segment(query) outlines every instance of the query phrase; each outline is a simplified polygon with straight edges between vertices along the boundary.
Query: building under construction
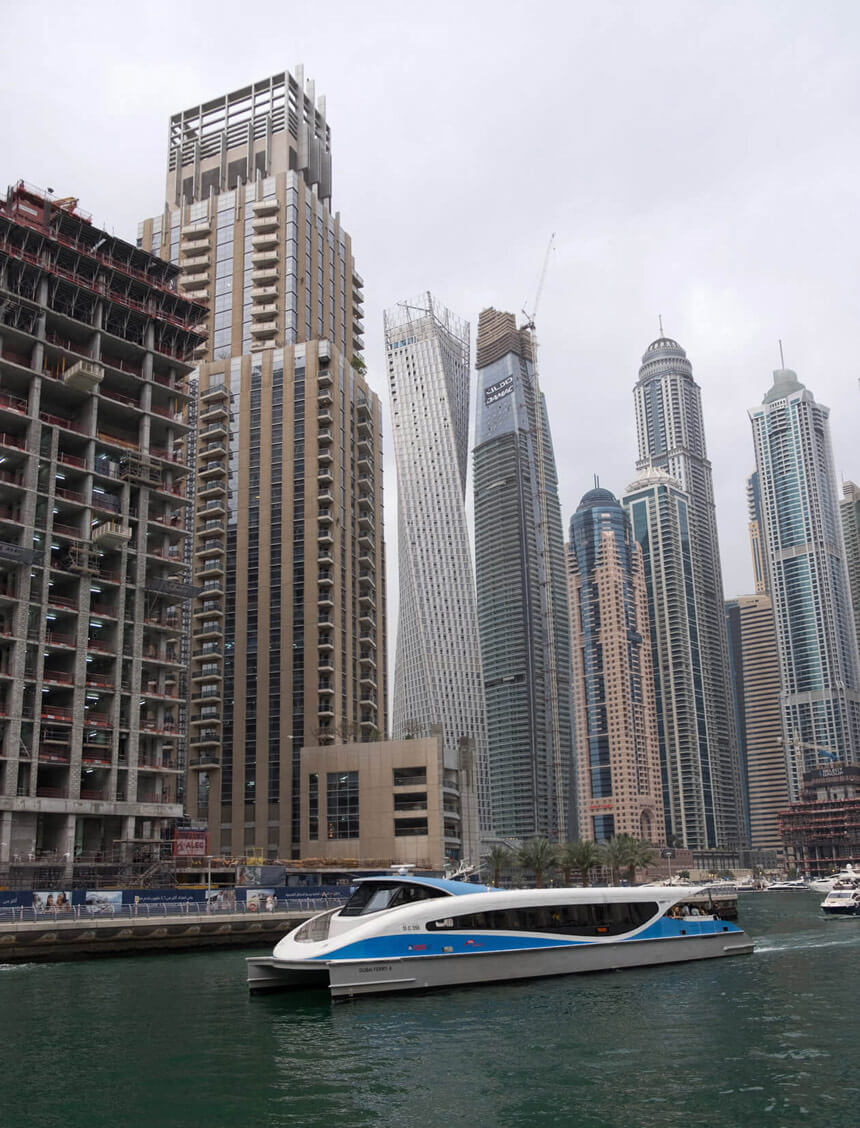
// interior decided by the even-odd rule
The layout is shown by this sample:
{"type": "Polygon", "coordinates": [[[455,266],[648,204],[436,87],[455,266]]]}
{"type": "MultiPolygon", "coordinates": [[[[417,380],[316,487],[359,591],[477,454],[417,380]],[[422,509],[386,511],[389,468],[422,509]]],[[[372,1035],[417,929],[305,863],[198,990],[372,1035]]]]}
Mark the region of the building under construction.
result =
{"type": "Polygon", "coordinates": [[[835,764],[804,773],[801,799],[779,815],[779,829],[789,858],[793,857],[796,868],[804,874],[825,875],[836,869],[860,862],[860,765],[835,764]]]}
{"type": "Polygon", "coordinates": [[[181,630],[184,604],[192,595],[185,553],[189,364],[185,361],[204,340],[197,328],[207,309],[176,292],[177,268],[94,226],[75,200],[60,200],[20,182],[0,203],[0,881],[42,889],[92,882],[99,878],[137,877],[158,861],[182,811],[176,791],[184,759],[180,722],[181,630]]]}

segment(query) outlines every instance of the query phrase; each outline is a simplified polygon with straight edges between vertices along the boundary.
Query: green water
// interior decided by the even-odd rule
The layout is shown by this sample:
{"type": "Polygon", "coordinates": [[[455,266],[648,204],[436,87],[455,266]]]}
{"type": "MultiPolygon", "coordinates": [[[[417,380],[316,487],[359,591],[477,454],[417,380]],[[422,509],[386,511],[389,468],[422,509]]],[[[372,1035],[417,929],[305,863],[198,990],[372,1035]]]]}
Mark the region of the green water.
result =
{"type": "Polygon", "coordinates": [[[0,968],[1,1081],[0,1125],[74,1128],[270,1126],[476,1126],[611,1128],[691,1126],[852,1128],[860,1122],[860,994],[857,987],[860,920],[826,920],[818,915],[819,897],[806,893],[743,895],[740,923],[757,942],[755,956],[332,1005],[323,994],[248,996],[241,953],[182,954],[0,968]]]}

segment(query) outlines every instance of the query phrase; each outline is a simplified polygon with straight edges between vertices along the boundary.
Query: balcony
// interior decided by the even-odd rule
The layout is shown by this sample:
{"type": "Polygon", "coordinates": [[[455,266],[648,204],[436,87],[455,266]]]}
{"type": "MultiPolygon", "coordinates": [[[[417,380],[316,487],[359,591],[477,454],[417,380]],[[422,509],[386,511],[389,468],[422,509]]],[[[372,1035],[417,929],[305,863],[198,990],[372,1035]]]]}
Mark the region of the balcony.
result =
{"type": "Polygon", "coordinates": [[[200,391],[200,398],[202,403],[209,405],[206,409],[207,411],[212,410],[211,405],[220,400],[229,401],[229,389],[222,379],[221,382],[211,384],[200,391]]]}
{"type": "Polygon", "coordinates": [[[94,391],[103,380],[104,370],[102,365],[92,360],[80,359],[67,369],[63,377],[63,382],[69,387],[89,393],[94,391]]]}
{"type": "Polygon", "coordinates": [[[194,293],[196,298],[200,299],[201,296],[199,292],[204,290],[208,291],[210,277],[209,270],[186,274],[181,274],[181,287],[185,292],[194,293]]]}
{"type": "Polygon", "coordinates": [[[221,763],[221,756],[217,753],[211,753],[205,754],[201,753],[197,758],[190,760],[189,767],[192,770],[220,768],[221,763]]]}
{"type": "Polygon", "coordinates": [[[267,303],[252,306],[251,315],[254,321],[265,320],[277,317],[278,308],[276,303],[267,303]]]}
{"type": "Polygon", "coordinates": [[[262,221],[254,221],[254,233],[252,237],[252,251],[257,253],[252,256],[252,262],[256,265],[259,261],[266,262],[276,255],[279,241],[277,229],[277,216],[273,223],[271,219],[262,221]],[[260,253],[266,254],[262,258],[260,253]]]}
{"type": "Polygon", "coordinates": [[[93,544],[102,548],[117,549],[130,542],[132,538],[132,530],[116,522],[106,522],[93,527],[91,537],[93,544]]]}
{"type": "Polygon", "coordinates": [[[211,233],[211,220],[207,219],[196,222],[191,226],[185,227],[181,232],[181,240],[184,245],[194,242],[198,242],[204,238],[208,240],[211,233]]]}
{"type": "Polygon", "coordinates": [[[199,459],[198,478],[204,481],[209,481],[219,478],[225,478],[227,471],[226,462],[219,460],[213,460],[204,455],[199,459]]]}
{"type": "Polygon", "coordinates": [[[207,638],[219,638],[223,636],[223,627],[219,621],[210,619],[204,622],[197,628],[193,632],[195,639],[200,640],[207,638]]]}
{"type": "Polygon", "coordinates": [[[252,285],[264,284],[277,282],[278,276],[278,267],[276,262],[271,265],[267,266],[254,267],[252,274],[252,285]]]}

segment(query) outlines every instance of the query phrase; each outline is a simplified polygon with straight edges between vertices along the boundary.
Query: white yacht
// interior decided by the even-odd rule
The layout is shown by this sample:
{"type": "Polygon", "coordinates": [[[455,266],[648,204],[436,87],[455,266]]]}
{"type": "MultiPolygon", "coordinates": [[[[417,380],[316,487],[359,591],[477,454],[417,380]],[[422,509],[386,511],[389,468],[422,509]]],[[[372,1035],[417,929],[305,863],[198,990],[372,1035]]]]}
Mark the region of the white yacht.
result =
{"type": "Polygon", "coordinates": [[[754,945],[738,926],[684,902],[701,887],[629,887],[504,890],[444,879],[398,875],[360,879],[346,906],[316,915],[285,936],[269,957],[248,958],[248,986],[254,992],[291,988],[325,987],[337,998],[669,963],[751,953],[754,945]]]}
{"type": "Polygon", "coordinates": [[[849,863],[843,870],[825,877],[812,879],[808,884],[808,888],[820,893],[829,893],[838,882],[852,881],[860,876],[860,870],[855,869],[853,865],[849,863]]]}
{"type": "Polygon", "coordinates": [[[849,878],[837,880],[821,904],[821,909],[826,915],[843,916],[860,916],[860,874],[854,873],[849,878]]]}

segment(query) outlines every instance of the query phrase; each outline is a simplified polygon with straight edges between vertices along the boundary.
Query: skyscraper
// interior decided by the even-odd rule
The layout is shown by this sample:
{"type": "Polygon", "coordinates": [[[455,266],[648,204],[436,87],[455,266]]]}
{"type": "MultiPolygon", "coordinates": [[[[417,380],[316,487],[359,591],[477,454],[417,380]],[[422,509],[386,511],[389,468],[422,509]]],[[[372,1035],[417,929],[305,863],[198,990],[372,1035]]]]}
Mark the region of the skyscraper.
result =
{"type": "Polygon", "coordinates": [[[796,801],[800,793],[803,773],[837,759],[849,765],[860,760],[860,674],[847,570],[841,532],[827,408],[819,404],[790,369],[778,369],[761,405],[750,410],[760,490],[770,589],[774,606],[782,691],[782,728],[789,756],[790,797],[796,801]]]}
{"type": "Polygon", "coordinates": [[[782,851],[782,843],[779,835],[778,814],[788,806],[789,800],[785,750],[782,737],[779,667],[772,603],[769,595],[761,593],[727,601],[732,662],[739,716],[739,734],[746,787],[746,801],[750,846],[755,850],[782,851]]]}
{"type": "Polygon", "coordinates": [[[538,387],[532,332],[516,328],[514,315],[487,308],[479,315],[477,349],[478,394],[474,459],[475,545],[478,616],[487,711],[493,825],[498,834],[519,838],[539,835],[562,840],[572,835],[575,824],[572,767],[569,628],[563,536],[554,457],[545,401],[538,387]]]}
{"type": "MultiPolygon", "coordinates": [[[[470,746],[478,768],[481,829],[490,830],[486,721],[473,572],[465,508],[469,428],[469,327],[427,294],[410,303],[402,303],[385,313],[385,334],[398,488],[399,620],[395,658],[393,737],[429,736],[435,724],[442,724],[446,771],[459,770],[463,739],[470,746]]],[[[459,854],[459,844],[451,842],[451,854],[459,854]]]]}
{"type": "Polygon", "coordinates": [[[755,590],[756,594],[766,594],[768,590],[768,578],[765,548],[762,533],[762,526],[761,503],[758,472],[754,471],[747,480],[747,498],[749,518],[749,531],[755,590]]]}
{"type": "Polygon", "coordinates": [[[194,546],[195,604],[192,624],[189,813],[208,820],[211,852],[284,857],[299,854],[299,761],[301,746],[378,738],[386,724],[386,644],[380,404],[364,377],[361,280],[355,269],[350,240],[331,208],[331,152],[324,104],[298,67],[171,117],[165,211],[140,227],[140,242],[179,263],[183,288],[210,305],[209,340],[198,349],[198,431],[194,546]]]}
{"type": "Polygon", "coordinates": [[[676,341],[661,336],[646,349],[634,392],[639,450],[638,471],[653,466],[675,478],[689,497],[689,537],[698,620],[701,679],[696,690],[704,700],[704,731],[699,736],[709,768],[716,846],[739,845],[742,834],[738,753],[731,694],[723,589],[710,462],[707,458],[700,393],[684,350],[676,341]]]}
{"type": "Polygon", "coordinates": [[[182,813],[180,785],[184,758],[180,645],[183,610],[193,592],[183,558],[188,473],[183,450],[190,429],[188,421],[190,355],[202,338],[196,329],[206,310],[177,293],[177,269],[97,227],[73,199],[57,200],[21,182],[0,203],[0,701],[0,866],[24,887],[66,888],[85,871],[88,882],[115,881],[170,855],[173,826],[182,813]]]}
{"type": "Polygon", "coordinates": [[[691,544],[688,495],[672,477],[651,467],[629,486],[622,500],[630,518],[633,535],[642,552],[650,627],[666,832],[667,838],[691,849],[707,849],[718,845],[712,766],[702,691],[702,660],[699,643],[701,610],[696,597],[691,544]]]}
{"type": "Polygon", "coordinates": [[[848,570],[849,586],[853,610],[856,639],[860,645],[860,489],[853,481],[843,481],[843,496],[840,502],[840,516],[848,570]]]}
{"type": "Polygon", "coordinates": [[[568,557],[578,823],[580,837],[602,842],[619,833],[657,843],[666,841],[648,606],[641,550],[632,535],[628,515],[610,492],[596,487],[585,495],[571,519],[568,557]]]}

